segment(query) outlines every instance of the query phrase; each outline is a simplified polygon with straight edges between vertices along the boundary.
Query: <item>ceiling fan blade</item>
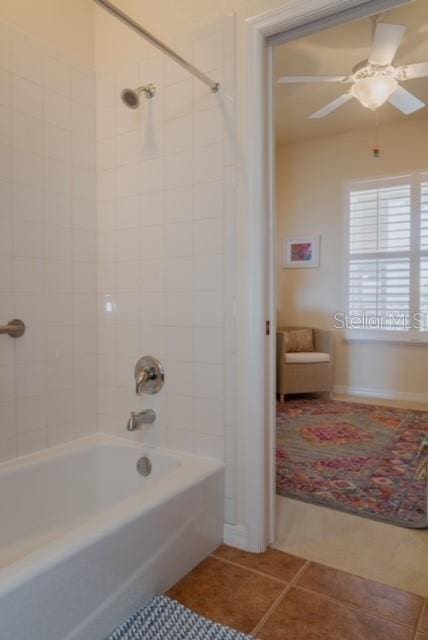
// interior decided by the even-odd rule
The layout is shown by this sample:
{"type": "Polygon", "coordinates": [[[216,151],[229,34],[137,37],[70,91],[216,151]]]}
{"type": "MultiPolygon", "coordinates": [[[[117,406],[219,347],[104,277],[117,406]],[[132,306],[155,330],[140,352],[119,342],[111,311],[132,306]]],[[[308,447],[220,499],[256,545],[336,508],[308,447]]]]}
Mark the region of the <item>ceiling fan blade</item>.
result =
{"type": "Polygon", "coordinates": [[[394,106],[405,114],[408,115],[417,111],[425,106],[425,103],[420,100],[413,94],[409,92],[402,87],[400,85],[390,97],[388,101],[394,106]]]}
{"type": "Polygon", "coordinates": [[[383,23],[377,23],[375,32],[369,57],[369,63],[382,66],[391,64],[401,43],[403,37],[406,30],[406,26],[402,25],[383,23]]]}
{"type": "Polygon", "coordinates": [[[404,65],[398,68],[398,74],[401,80],[406,80],[415,78],[428,77],[428,62],[422,62],[408,65],[404,65]]]}
{"type": "Polygon", "coordinates": [[[340,96],[316,112],[315,112],[308,117],[311,119],[317,119],[322,118],[328,115],[334,111],[341,106],[348,102],[353,96],[349,93],[345,93],[340,96]]]}
{"type": "Polygon", "coordinates": [[[328,76],[321,75],[317,76],[284,76],[278,79],[278,83],[288,84],[289,83],[311,83],[334,82],[345,82],[348,78],[348,76],[328,76]]]}

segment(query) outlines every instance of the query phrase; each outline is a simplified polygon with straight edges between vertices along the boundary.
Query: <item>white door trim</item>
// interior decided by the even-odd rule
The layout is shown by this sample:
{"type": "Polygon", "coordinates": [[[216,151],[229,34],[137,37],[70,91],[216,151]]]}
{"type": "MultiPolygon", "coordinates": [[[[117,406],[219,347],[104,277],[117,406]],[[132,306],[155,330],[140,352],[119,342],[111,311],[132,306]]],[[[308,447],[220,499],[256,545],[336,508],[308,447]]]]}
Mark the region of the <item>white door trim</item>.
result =
{"type": "Polygon", "coordinates": [[[299,28],[300,35],[304,35],[304,28],[314,32],[314,22],[322,21],[318,29],[337,24],[337,14],[345,12],[342,21],[358,18],[362,17],[365,6],[368,15],[412,0],[288,0],[282,7],[244,21],[242,37],[244,59],[242,68],[238,68],[238,75],[243,74],[238,111],[242,115],[241,136],[242,155],[237,187],[238,201],[237,236],[238,270],[237,331],[237,408],[238,430],[238,487],[243,495],[246,538],[246,549],[257,552],[262,551],[275,540],[274,444],[275,302],[274,200],[271,187],[274,183],[273,151],[274,147],[270,93],[272,89],[269,71],[268,38],[286,31],[299,28]],[[269,318],[272,328],[270,337],[265,337],[265,323],[269,318]]]}

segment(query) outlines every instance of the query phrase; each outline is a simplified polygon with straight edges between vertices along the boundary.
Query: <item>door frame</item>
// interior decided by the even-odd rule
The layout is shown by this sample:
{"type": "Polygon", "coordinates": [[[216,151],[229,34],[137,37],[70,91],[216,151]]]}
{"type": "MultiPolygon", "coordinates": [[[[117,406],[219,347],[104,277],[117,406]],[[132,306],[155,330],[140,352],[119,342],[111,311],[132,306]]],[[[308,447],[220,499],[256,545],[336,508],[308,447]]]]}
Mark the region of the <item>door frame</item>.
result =
{"type": "Polygon", "coordinates": [[[272,79],[274,45],[349,21],[358,19],[405,4],[414,0],[288,0],[283,6],[263,14],[245,20],[238,26],[237,39],[239,49],[244,54],[238,62],[238,113],[242,115],[238,135],[242,154],[238,168],[237,185],[237,367],[236,375],[237,393],[238,450],[237,455],[238,505],[241,504],[238,522],[246,522],[245,527],[235,527],[235,536],[231,535],[235,544],[253,552],[261,552],[274,542],[276,537],[275,478],[275,393],[276,276],[275,162],[274,91],[272,79]],[[266,336],[266,321],[270,321],[270,335],[266,336]]]}

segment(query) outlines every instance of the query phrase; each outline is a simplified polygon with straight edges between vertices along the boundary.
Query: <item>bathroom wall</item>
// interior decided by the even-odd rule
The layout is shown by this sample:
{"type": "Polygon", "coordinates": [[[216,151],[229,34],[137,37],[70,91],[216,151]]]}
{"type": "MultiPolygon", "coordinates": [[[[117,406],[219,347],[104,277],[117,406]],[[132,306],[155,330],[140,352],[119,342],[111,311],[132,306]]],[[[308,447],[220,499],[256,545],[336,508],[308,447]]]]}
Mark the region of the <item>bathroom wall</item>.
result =
{"type": "Polygon", "coordinates": [[[0,18],[21,30],[22,35],[40,43],[46,52],[50,51],[53,55],[61,58],[64,63],[87,69],[92,69],[94,64],[94,13],[93,0],[38,0],[34,3],[30,0],[2,0],[0,4],[0,18]]]}
{"type": "MultiPolygon", "coordinates": [[[[222,82],[222,91],[217,95],[158,51],[143,42],[125,66],[104,58],[104,46],[99,46],[97,52],[97,125],[99,304],[99,382],[100,429],[127,436],[125,428],[131,410],[152,407],[157,413],[156,424],[132,435],[145,441],[226,460],[228,480],[226,507],[229,521],[234,519],[234,462],[235,439],[234,398],[235,352],[233,312],[234,272],[234,21],[230,18],[218,22],[179,43],[173,42],[185,56],[214,78],[222,82]],[[161,359],[166,368],[166,384],[160,395],[137,397],[134,390],[134,365],[143,354],[151,354],[161,359]],[[119,101],[120,90],[127,86],[136,87],[146,83],[156,84],[156,95],[151,101],[143,97],[139,110],[130,110],[119,101]]],[[[111,36],[118,45],[128,37],[128,29],[110,18],[111,36]]]]}
{"type": "MultiPolygon", "coordinates": [[[[164,357],[169,372],[164,394],[150,400],[159,413],[158,429],[146,430],[142,437],[223,458],[227,461],[226,519],[245,525],[245,428],[237,434],[235,367],[236,336],[235,317],[235,159],[240,153],[234,139],[245,123],[245,19],[283,4],[285,0],[158,0],[117,0],[118,5],[222,81],[223,92],[216,97],[98,7],[90,0],[1,0],[0,15],[10,29],[11,22],[31,47],[23,63],[12,62],[16,74],[26,76],[38,96],[29,115],[42,125],[43,144],[34,154],[12,152],[12,122],[7,114],[1,158],[1,219],[8,231],[1,245],[1,322],[20,313],[30,326],[26,337],[14,343],[7,337],[0,337],[0,457],[5,458],[95,429],[95,345],[94,234],[96,223],[91,203],[93,183],[89,179],[95,158],[90,144],[93,121],[90,104],[81,104],[83,92],[72,88],[73,69],[85,73],[92,65],[95,40],[98,77],[98,153],[99,311],[98,340],[100,428],[123,434],[128,412],[140,405],[132,390],[132,370],[138,355],[147,352],[164,357]],[[160,87],[157,99],[132,116],[118,105],[118,90],[140,78],[154,82],[160,87]],[[37,171],[30,167],[24,180],[11,170],[12,156],[37,159],[37,171]],[[47,143],[51,123],[73,147],[58,159],[61,135],[47,143]],[[14,259],[40,267],[27,269],[28,282],[18,285],[14,259]],[[12,182],[30,187],[31,211],[21,203],[21,187],[12,188],[12,182]],[[32,249],[17,248],[18,239],[31,237],[32,249]],[[60,121],[64,106],[72,115],[72,125],[60,121]],[[47,58],[58,62],[49,79],[47,58]],[[12,225],[16,218],[29,233],[22,233],[12,225]],[[65,189],[60,186],[61,166],[67,176],[65,189]],[[47,107],[50,93],[61,96],[47,107]],[[47,108],[57,112],[52,123],[47,108]],[[80,252],[78,236],[86,243],[80,252]],[[140,310],[143,326],[137,330],[140,310]],[[235,13],[236,33],[230,19],[235,13]],[[49,173],[54,164],[58,177],[49,173]],[[142,118],[136,126],[131,117],[142,118]]],[[[0,105],[11,113],[10,51],[7,37],[0,38],[0,105]]],[[[17,94],[13,110],[22,97],[17,94]]]]}
{"type": "Polygon", "coordinates": [[[245,126],[246,19],[283,4],[285,0],[185,0],[179,3],[168,0],[116,0],[116,4],[163,40],[222,82],[222,92],[216,97],[205,87],[97,6],[96,10],[96,34],[99,230],[99,315],[100,427],[123,434],[130,409],[151,406],[159,411],[159,424],[143,431],[142,438],[221,458],[226,460],[226,522],[245,525],[246,431],[238,432],[237,416],[236,355],[239,328],[236,324],[235,284],[238,250],[235,195],[241,151],[245,126]],[[160,396],[136,398],[133,389],[133,368],[138,357],[145,352],[164,357],[167,367],[167,384],[160,396]],[[123,86],[151,82],[159,86],[158,96],[135,113],[123,109],[117,98],[123,86]],[[142,329],[135,327],[141,317],[142,329]]]}
{"type": "MultiPolygon", "coordinates": [[[[278,240],[278,323],[316,326],[332,330],[334,323],[334,314],[338,312],[346,313],[346,217],[344,209],[344,185],[346,181],[395,175],[427,169],[426,141],[428,134],[428,118],[419,118],[379,127],[381,158],[372,158],[373,130],[364,130],[303,141],[279,148],[277,154],[278,240]],[[282,242],[288,236],[321,233],[321,263],[319,269],[283,269],[281,264],[282,242]]],[[[335,384],[339,392],[354,392],[423,402],[427,402],[426,376],[428,357],[427,346],[371,342],[367,343],[343,342],[343,331],[336,330],[336,346],[335,384]]]]}
{"type": "Polygon", "coordinates": [[[27,324],[26,335],[16,340],[0,335],[0,461],[96,431],[96,261],[95,160],[95,83],[93,69],[93,6],[83,1],[60,3],[49,0],[30,4],[5,0],[0,10],[0,325],[17,316],[27,324]]]}

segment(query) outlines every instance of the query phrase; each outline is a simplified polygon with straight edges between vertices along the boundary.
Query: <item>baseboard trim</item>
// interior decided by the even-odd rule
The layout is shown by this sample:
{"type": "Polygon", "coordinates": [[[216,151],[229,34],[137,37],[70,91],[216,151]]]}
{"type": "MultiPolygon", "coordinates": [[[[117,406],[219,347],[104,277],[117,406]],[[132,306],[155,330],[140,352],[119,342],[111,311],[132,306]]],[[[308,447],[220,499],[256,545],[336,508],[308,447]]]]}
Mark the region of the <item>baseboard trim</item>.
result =
{"type": "Polygon", "coordinates": [[[245,550],[248,548],[247,541],[247,531],[245,526],[241,525],[235,525],[225,524],[224,527],[223,539],[224,543],[230,546],[245,550]]]}
{"type": "Polygon", "coordinates": [[[360,387],[344,386],[338,385],[334,387],[334,393],[339,395],[362,396],[370,398],[375,398],[389,400],[405,401],[426,404],[428,403],[428,394],[422,393],[401,392],[387,389],[377,389],[360,387]]]}

